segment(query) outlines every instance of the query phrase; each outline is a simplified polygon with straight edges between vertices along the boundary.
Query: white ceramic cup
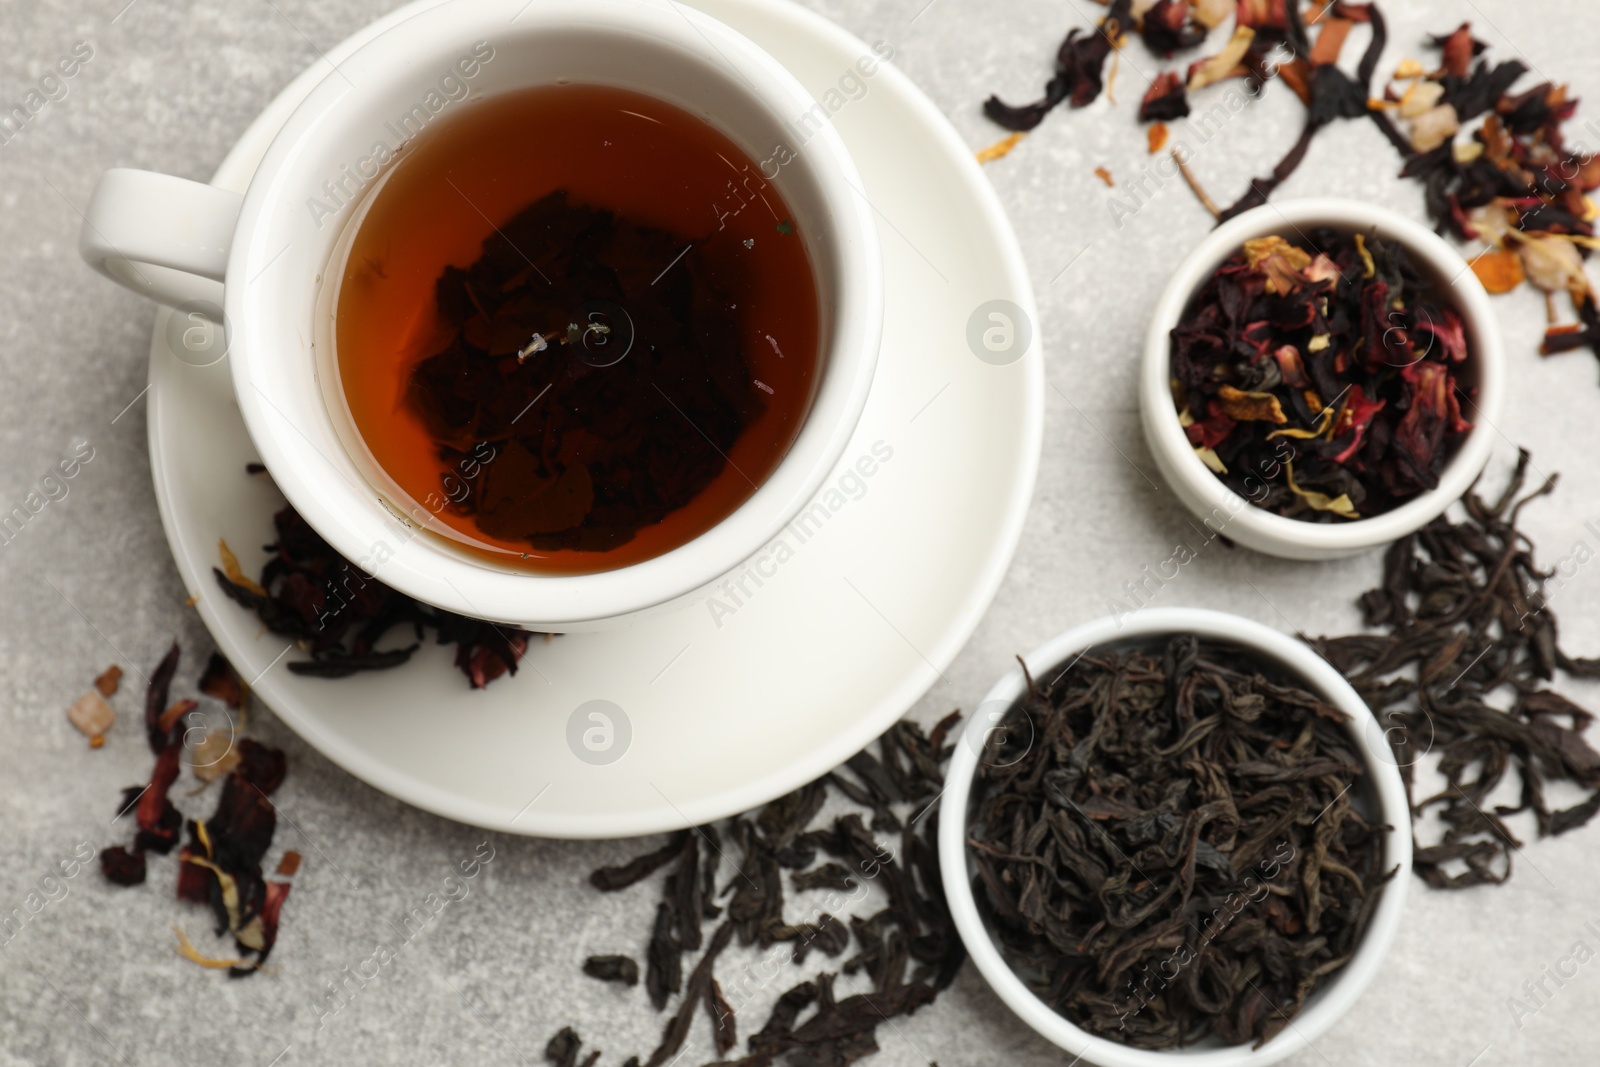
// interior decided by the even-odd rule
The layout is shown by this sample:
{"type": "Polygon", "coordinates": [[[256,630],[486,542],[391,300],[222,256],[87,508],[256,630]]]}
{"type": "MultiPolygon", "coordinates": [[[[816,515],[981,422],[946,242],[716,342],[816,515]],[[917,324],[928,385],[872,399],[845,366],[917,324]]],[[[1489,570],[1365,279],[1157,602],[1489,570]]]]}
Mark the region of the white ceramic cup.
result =
{"type": "Polygon", "coordinates": [[[1065,632],[1023,658],[1034,679],[1047,679],[1085,650],[1184,634],[1235,645],[1277,665],[1350,717],[1345,726],[1367,770],[1355,802],[1369,819],[1388,827],[1383,836],[1382,870],[1398,869],[1385,887],[1353,956],[1344,967],[1325,978],[1290,1025],[1258,1049],[1249,1044],[1221,1047],[1201,1045],[1165,1051],[1138,1049],[1084,1032],[1037,997],[1005,961],[978,911],[972,888],[973,873],[966,840],[976,770],[986,737],[1026,690],[1022,666],[1015,667],[989,691],[968,723],[949,763],[939,817],[938,842],[942,882],[954,922],[976,966],[1007,1006],[1041,1035],[1087,1062],[1105,1067],[1264,1067],[1308,1048],[1353,1005],[1376,975],[1399,927],[1411,873],[1412,845],[1409,802],[1397,763],[1379,722],[1337,670],[1301,642],[1250,619],[1203,609],[1150,607],[1129,619],[1103,618],[1065,632]]]}
{"type": "Polygon", "coordinates": [[[1481,472],[1493,448],[1506,391],[1504,349],[1486,291],[1468,265],[1452,247],[1424,225],[1393,212],[1359,201],[1331,197],[1272,202],[1241,214],[1213,230],[1178,266],[1159,298],[1147,331],[1139,388],[1141,417],[1147,443],[1168,485],[1191,511],[1235,542],[1258,551],[1290,559],[1317,560],[1346,557],[1390,543],[1426,525],[1459,499],[1481,472]],[[1282,516],[1255,506],[1226,486],[1195,453],[1179,421],[1170,389],[1170,335],[1192,297],[1219,265],[1252,239],[1277,234],[1292,242],[1319,226],[1375,235],[1403,246],[1418,266],[1440,278],[1463,321],[1469,352],[1467,364],[1475,378],[1477,397],[1461,406],[1472,427],[1440,476],[1439,484],[1380,516],[1318,524],[1282,516]]]}
{"type": "Polygon", "coordinates": [[[161,174],[121,169],[105,172],[91,199],[79,241],[85,260],[118,282],[170,305],[215,299],[221,281],[229,358],[238,405],[261,458],[291,504],[340,554],[401,593],[457,613],[548,631],[594,629],[684,598],[730,571],[769,542],[821,486],[855,431],[873,376],[882,328],[883,281],[875,224],[855,167],[825,111],[774,58],[716,19],[667,0],[452,0],[402,21],[339,63],[294,112],[271,145],[244,196],[161,174]],[[812,262],[822,311],[821,370],[810,413],[788,453],[758,490],[722,522],[685,545],[640,563],[589,575],[543,575],[512,571],[464,555],[437,536],[415,534],[434,518],[382,497],[362,463],[344,447],[318,379],[318,341],[333,336],[326,288],[341,276],[340,239],[409,139],[487,96],[561,81],[638,90],[702,116],[757,160],[780,160],[773,182],[791,207],[812,262]]]}

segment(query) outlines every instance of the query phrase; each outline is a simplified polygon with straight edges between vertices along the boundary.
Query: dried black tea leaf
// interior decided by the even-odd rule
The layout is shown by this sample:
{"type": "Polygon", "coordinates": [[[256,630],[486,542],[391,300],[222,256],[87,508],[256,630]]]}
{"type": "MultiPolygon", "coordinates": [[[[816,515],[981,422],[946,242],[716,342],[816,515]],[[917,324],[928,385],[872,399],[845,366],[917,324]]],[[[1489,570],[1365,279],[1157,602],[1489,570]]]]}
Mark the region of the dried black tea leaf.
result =
{"type": "Polygon", "coordinates": [[[1227,1044],[1264,1043],[1291,1022],[1319,981],[1351,959],[1386,880],[1381,827],[1362,816],[1355,795],[1365,772],[1343,713],[1275,667],[1234,646],[1179,635],[1163,642],[1088,651],[1047,685],[1033,683],[1007,720],[1029,719],[1032,728],[992,731],[978,773],[968,835],[976,899],[1005,959],[1038,997],[1086,1032],[1138,1048],[1170,1049],[1213,1036],[1227,1044]]]}
{"type": "Polygon", "coordinates": [[[636,961],[625,955],[595,955],[587,958],[582,968],[586,975],[603,981],[614,982],[631,987],[637,985],[639,978],[639,969],[636,961]]]}
{"type": "Polygon", "coordinates": [[[746,815],[672,835],[663,845],[622,865],[593,871],[589,882],[606,893],[636,884],[665,867],[656,914],[646,942],[646,992],[658,1011],[682,994],[645,1066],[656,1067],[680,1057],[698,1015],[706,1014],[712,1043],[722,1066],[769,1067],[784,1057],[789,1064],[849,1064],[876,1050],[875,1029],[932,1001],[954,978],[966,955],[943,898],[931,810],[943,790],[943,767],[951,752],[947,739],[960,717],[951,714],[926,735],[913,723],[899,722],[880,739],[874,751],[857,754],[844,768],[746,815]],[[747,1055],[727,1060],[739,1043],[736,1011],[714,969],[732,947],[792,945],[791,960],[800,967],[814,950],[831,959],[845,956],[854,941],[858,950],[842,968],[869,977],[872,991],[835,1000],[830,972],[807,978],[781,995],[765,1022],[746,1039],[747,1055]],[[880,885],[888,903],[867,915],[836,916],[817,907],[795,922],[787,918],[782,872],[787,868],[796,890],[858,891],[864,882],[880,885]],[[831,792],[866,809],[874,830],[858,811],[818,821],[831,792]],[[684,956],[705,945],[685,980],[684,956]],[[891,810],[897,805],[918,813],[909,823],[891,810]],[[894,847],[881,842],[877,833],[895,834],[894,847]],[[733,870],[719,886],[718,873],[727,865],[733,870]],[[706,938],[705,923],[718,923],[706,938]]]}
{"type": "MultiPolygon", "coordinates": [[[[256,589],[230,578],[221,568],[212,568],[219,585],[230,598],[256,614],[267,630],[296,641],[311,658],[287,662],[288,671],[303,676],[336,679],[371,671],[391,669],[408,662],[428,628],[434,631],[436,644],[455,646],[455,665],[476,690],[505,674],[514,674],[533,634],[515,627],[472,619],[421,603],[394,590],[339,555],[287,504],[273,517],[278,540],[264,547],[272,555],[263,567],[256,589]],[[414,644],[380,650],[377,645],[395,631],[412,634],[414,644]]],[[[213,679],[209,675],[201,690],[221,696],[222,687],[239,684],[237,680],[213,679]]]]}
{"type": "Polygon", "coordinates": [[[1539,837],[1560,834],[1587,824],[1600,809],[1600,756],[1582,736],[1594,714],[1544,685],[1559,673],[1582,679],[1600,678],[1600,659],[1573,658],[1561,650],[1550,602],[1557,573],[1538,567],[1530,538],[1517,527],[1522,507],[1554,489],[1555,477],[1523,494],[1530,456],[1523,450],[1507,486],[1496,500],[1469,492],[1459,522],[1444,516],[1391,546],[1385,555],[1382,584],[1359,598],[1365,621],[1379,632],[1313,640],[1312,645],[1343,674],[1376,714],[1405,780],[1416,820],[1434,813],[1445,827],[1436,841],[1417,840],[1412,868],[1433,888],[1452,889],[1505,881],[1511,874],[1513,854],[1523,846],[1504,821],[1508,816],[1531,811],[1539,837]],[[1544,790],[1557,781],[1588,791],[1587,799],[1563,810],[1551,808],[1544,790]],[[1446,787],[1420,799],[1415,793],[1416,767],[1436,765],[1446,787]],[[1519,801],[1513,806],[1495,805],[1489,795],[1508,780],[1518,784],[1519,801]]]}

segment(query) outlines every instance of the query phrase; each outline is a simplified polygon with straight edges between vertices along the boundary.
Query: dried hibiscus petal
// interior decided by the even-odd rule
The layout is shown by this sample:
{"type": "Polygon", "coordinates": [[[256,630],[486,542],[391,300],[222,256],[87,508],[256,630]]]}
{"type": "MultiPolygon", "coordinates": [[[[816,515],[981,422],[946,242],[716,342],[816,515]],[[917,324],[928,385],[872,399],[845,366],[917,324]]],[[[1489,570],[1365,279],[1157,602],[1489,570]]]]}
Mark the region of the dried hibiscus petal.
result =
{"type": "Polygon", "coordinates": [[[1194,20],[1188,0],[1159,0],[1143,13],[1140,29],[1141,38],[1151,51],[1164,57],[1169,57],[1178,51],[1196,46],[1205,39],[1207,29],[1194,20]]]}
{"type": "Polygon", "coordinates": [[[1023,131],[1034,129],[1051,110],[1063,102],[1068,102],[1073,107],[1083,107],[1098,97],[1103,87],[1102,74],[1105,62],[1131,23],[1132,0],[1113,0],[1110,10],[1094,31],[1086,34],[1080,29],[1071,30],[1058,50],[1055,74],[1047,84],[1043,98],[1032,104],[1021,106],[1007,105],[996,96],[990,96],[984,105],[985,115],[1008,130],[1023,131]]]}
{"type": "Polygon", "coordinates": [[[147,870],[145,854],[139,851],[130,852],[122,845],[106,847],[99,854],[100,867],[105,878],[112,883],[124,886],[131,886],[141,884],[145,881],[147,870]]]}
{"type": "Polygon", "coordinates": [[[1168,71],[1157,75],[1152,81],[1141,101],[1138,118],[1142,121],[1172,121],[1187,116],[1190,112],[1186,88],[1182,80],[1175,72],[1168,71]]]}

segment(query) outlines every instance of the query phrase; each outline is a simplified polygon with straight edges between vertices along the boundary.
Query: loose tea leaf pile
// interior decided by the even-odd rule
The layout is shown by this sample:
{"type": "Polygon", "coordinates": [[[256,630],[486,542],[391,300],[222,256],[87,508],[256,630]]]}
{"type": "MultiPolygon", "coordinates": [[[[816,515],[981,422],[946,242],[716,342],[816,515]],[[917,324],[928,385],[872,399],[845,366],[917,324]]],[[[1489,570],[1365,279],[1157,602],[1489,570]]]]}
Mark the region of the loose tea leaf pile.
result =
{"type": "Polygon", "coordinates": [[[1173,1048],[1213,1036],[1228,1044],[1264,1043],[1290,1023],[1319,982],[1351,959],[1386,880],[1381,826],[1364,819],[1355,800],[1363,768],[1342,712],[1231,646],[1180,635],[1157,647],[1091,651],[1043,686],[1029,680],[1028,694],[988,738],[979,766],[968,843],[977,867],[974,893],[1006,959],[1040,999],[1087,1032],[1140,1048],[1173,1048]]]}
{"type": "Polygon", "coordinates": [[[1457,380],[1470,355],[1462,319],[1399,244],[1320,228],[1293,241],[1275,236],[1252,240],[1219,267],[1198,292],[1171,335],[1171,364],[1176,405],[1196,454],[1235,492],[1260,507],[1299,520],[1334,521],[1379,515],[1438,484],[1438,477],[1471,425],[1463,416],[1458,397],[1471,395],[1457,380]]]}
{"type": "MultiPolygon", "coordinates": [[[[197,725],[190,720],[200,705],[191,698],[169,703],[170,689],[181,653],[176,642],[149,678],[146,696],[146,733],[157,760],[148,785],[127,788],[118,815],[134,814],[137,827],[132,849],[117,844],[100,852],[101,871],[109,881],[126,887],[143,883],[147,876],[147,853],[168,854],[177,843],[184,819],[168,795],[180,776],[186,746],[191,754],[191,770],[203,784],[216,779],[212,768],[227,767],[216,810],[208,820],[188,820],[188,841],[180,850],[175,892],[179,899],[209,907],[215,916],[217,935],[230,934],[240,955],[221,959],[202,955],[178,927],[178,953],[201,966],[227,969],[231,977],[245,977],[259,970],[275,947],[281,911],[291,887],[289,881],[264,878],[261,864],[276,831],[276,810],[270,799],[288,772],[284,752],[235,735],[236,724],[225,730],[197,725]],[[194,746],[185,745],[197,733],[203,738],[194,746]],[[220,737],[222,746],[207,744],[220,737]]],[[[244,685],[225,660],[214,654],[199,684],[201,692],[221,700],[236,712],[242,709],[244,685]]],[[[292,874],[299,857],[286,852],[279,874],[292,874]]]]}
{"type": "Polygon", "coordinates": [[[1429,213],[1439,226],[1465,241],[1480,240],[1488,247],[1471,261],[1475,272],[1491,292],[1506,292],[1525,281],[1548,294],[1568,293],[1579,320],[1577,324],[1554,325],[1555,306],[1541,351],[1547,355],[1587,346],[1600,355],[1600,313],[1582,264],[1596,244],[1593,223],[1600,211],[1586,194],[1600,186],[1600,159],[1566,142],[1563,125],[1575,116],[1578,103],[1564,87],[1547,81],[1513,92],[1513,87],[1528,70],[1518,59],[1492,63],[1482,55],[1488,46],[1473,37],[1465,22],[1456,31],[1430,38],[1442,61],[1435,70],[1409,59],[1399,63],[1380,105],[1409,124],[1410,150],[1402,173],[1423,183],[1429,213]],[[1464,124],[1482,118],[1477,128],[1467,132],[1464,124]]]}
{"type": "Polygon", "coordinates": [[[560,189],[535,202],[484,240],[481,257],[466,270],[448,266],[436,285],[439,314],[455,336],[413,370],[406,399],[453,463],[488,445],[495,456],[454,504],[492,538],[525,542],[541,550],[605,551],[630,541],[638,530],[689,504],[726,467],[726,453],[766,405],[743,356],[733,302],[721,291],[708,251],[685,255],[691,240],[569,199],[560,189]]]}
{"type": "MultiPolygon", "coordinates": [[[[1183,75],[1172,69],[1156,73],[1138,109],[1139,121],[1160,124],[1190,115],[1192,94],[1233,79],[1242,79],[1246,92],[1255,97],[1272,81],[1283,81],[1308,108],[1300,135],[1277,165],[1227,208],[1218,208],[1201,192],[1202,201],[1221,221],[1261,204],[1300,167],[1317,132],[1338,119],[1369,119],[1404,159],[1399,175],[1423,183],[1427,211],[1441,232],[1485,243],[1484,253],[1471,257],[1473,268],[1490,292],[1507,292],[1526,281],[1548,294],[1569,293],[1577,322],[1557,325],[1555,303],[1540,352],[1548,355],[1587,347],[1600,357],[1600,307],[1583,265],[1590,251],[1600,246],[1593,229],[1600,210],[1587,194],[1600,187],[1600,159],[1567,142],[1563,126],[1576,115],[1578,103],[1565,86],[1548,81],[1517,90],[1528,69],[1520,60],[1489,61],[1485,43],[1472,37],[1470,23],[1427,39],[1440,57],[1436,67],[1411,58],[1400,61],[1381,93],[1374,91],[1374,76],[1389,34],[1378,4],[1284,0],[1159,0],[1135,16],[1132,4],[1117,0],[1090,35],[1074,28],[1058,52],[1055,75],[1039,103],[1014,108],[991,96],[984,104],[986,116],[1008,130],[1030,131],[1060,102],[1081,108],[1101,95],[1103,65],[1136,31],[1153,54],[1162,58],[1198,47],[1232,13],[1235,27],[1222,49],[1190,65],[1183,75]],[[1363,24],[1371,33],[1353,76],[1337,66],[1348,35],[1363,24]]],[[[1155,152],[1167,137],[1152,130],[1149,142],[1155,152]]],[[[1183,175],[1200,191],[1182,158],[1183,175]]]]}
{"type": "Polygon", "coordinates": [[[1600,755],[1581,736],[1595,716],[1545,685],[1560,672],[1575,678],[1600,679],[1600,659],[1573,658],[1559,648],[1550,584],[1556,573],[1537,566],[1531,542],[1516,526],[1523,506],[1554,489],[1555,477],[1522,496],[1529,459],[1524,451],[1504,492],[1492,503],[1474,492],[1465,496],[1462,522],[1443,517],[1396,543],[1386,552],[1383,583],[1359,599],[1367,625],[1380,628],[1380,633],[1316,639],[1314,646],[1345,675],[1378,717],[1408,785],[1415,819],[1435,812],[1444,826],[1440,838],[1430,845],[1417,840],[1413,868],[1431,887],[1451,889],[1505,881],[1511,874],[1513,853],[1523,846],[1504,821],[1507,816],[1532,811],[1540,837],[1567,832],[1589,822],[1600,809],[1600,755]],[[1570,783],[1588,791],[1588,799],[1566,809],[1552,810],[1544,794],[1548,782],[1570,783]],[[1445,786],[1420,800],[1416,795],[1416,767],[1433,753],[1445,786]],[[1517,804],[1495,805],[1489,795],[1507,780],[1520,786],[1517,804]]]}
{"type": "MultiPolygon", "coordinates": [[[[845,1066],[877,1051],[876,1029],[933,1001],[952,982],[966,955],[945,904],[936,851],[936,819],[925,817],[943,788],[943,765],[953,748],[945,742],[959,718],[953,713],[926,735],[914,723],[900,722],[879,740],[877,756],[863,750],[840,769],[746,816],[673,834],[662,846],[625,864],[593,871],[590,884],[602,892],[619,892],[667,868],[644,954],[646,993],[658,1012],[677,999],[656,1049],[647,1058],[631,1057],[623,1067],[656,1067],[676,1061],[698,1017],[705,1015],[718,1058],[723,1061],[739,1043],[741,1022],[736,1011],[749,994],[717,981],[716,962],[732,946],[770,949],[785,944],[795,965],[804,964],[811,952],[842,961],[836,973],[819,973],[783,992],[758,1031],[745,1030],[746,1055],[729,1063],[757,1067],[778,1063],[845,1066]],[[870,885],[881,886],[888,903],[870,915],[835,915],[829,910],[865,900],[870,885]],[[798,920],[787,903],[805,907],[809,899],[788,900],[784,885],[785,871],[794,893],[828,892],[798,920]],[[860,811],[821,819],[829,799],[849,801],[870,813],[870,824],[860,811]],[[842,995],[835,988],[842,974],[866,988],[842,995]],[[898,833],[898,847],[882,844],[877,835],[898,833]],[[700,956],[685,975],[686,958],[697,951],[700,956]],[[733,870],[719,882],[719,875],[730,862],[733,870]]],[[[545,1057],[557,1067],[593,1066],[601,1053],[592,1051],[580,1061],[581,1037],[569,1026],[550,1039],[545,1057]]],[[[600,980],[630,982],[639,968],[631,957],[599,956],[588,959],[583,970],[600,980]]]]}
{"type": "Polygon", "coordinates": [[[436,644],[456,646],[455,665],[477,689],[506,673],[514,674],[533,634],[515,627],[467,618],[421,603],[392,589],[342,557],[288,505],[273,516],[278,540],[264,549],[271,554],[257,582],[213,568],[217,581],[227,596],[254,612],[269,631],[295,640],[311,659],[289,661],[286,666],[291,673],[335,679],[366,671],[389,669],[407,662],[419,644],[379,651],[376,646],[393,630],[410,627],[419,643],[427,629],[434,629],[436,644]]]}

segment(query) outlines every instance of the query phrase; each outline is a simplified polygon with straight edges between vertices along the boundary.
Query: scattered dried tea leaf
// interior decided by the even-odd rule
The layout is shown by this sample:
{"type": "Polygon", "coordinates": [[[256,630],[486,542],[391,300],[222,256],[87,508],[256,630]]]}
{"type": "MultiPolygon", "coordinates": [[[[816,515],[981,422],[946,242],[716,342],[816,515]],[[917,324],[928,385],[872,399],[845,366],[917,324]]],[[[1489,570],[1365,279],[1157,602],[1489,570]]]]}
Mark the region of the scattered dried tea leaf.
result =
{"type": "Polygon", "coordinates": [[[1107,187],[1114,187],[1115,183],[1111,172],[1103,166],[1096,166],[1093,172],[1107,187]]]}
{"type": "Polygon", "coordinates": [[[158,720],[158,727],[164,735],[170,735],[184,716],[198,707],[198,702],[192,699],[185,698],[174,702],[164,710],[158,720]]]}
{"type": "Polygon", "coordinates": [[[67,716],[72,725],[91,740],[102,737],[115,723],[115,713],[99,691],[91,690],[83,695],[67,708],[67,716]]]}
{"type": "Polygon", "coordinates": [[[103,876],[112,883],[123,886],[132,886],[141,884],[146,880],[147,870],[146,858],[143,851],[131,852],[123,846],[119,845],[106,848],[99,853],[99,862],[103,876]]]}
{"type": "Polygon", "coordinates": [[[1364,817],[1349,796],[1365,774],[1359,744],[1342,725],[1345,716],[1290,675],[1237,647],[1184,635],[1092,649],[1042,684],[1032,681],[997,729],[988,732],[978,764],[966,841],[976,903],[999,949],[1019,977],[1050,1007],[1092,1035],[1141,1049],[1168,1049],[1210,1037],[1226,1046],[1265,1042],[1289,1025],[1317,986],[1351,959],[1388,879],[1383,826],[1364,817]]]}
{"type": "Polygon", "coordinates": [[[1157,154],[1165,147],[1169,136],[1169,129],[1164,121],[1156,121],[1147,128],[1147,146],[1149,154],[1157,154]]]}
{"type": "Polygon", "coordinates": [[[981,164],[995,161],[1008,155],[1020,142],[1026,135],[1025,131],[1014,132],[984,148],[979,150],[976,154],[977,161],[981,164]]]}
{"type": "MultiPolygon", "coordinates": [[[[953,750],[948,740],[960,717],[951,714],[926,734],[915,724],[903,721],[836,771],[752,813],[670,836],[663,845],[624,864],[595,870],[589,880],[601,891],[618,891],[667,866],[649,936],[644,991],[658,1011],[679,997],[653,1053],[624,1061],[623,1067],[673,1062],[699,1016],[707,1016],[719,1063],[771,1067],[778,1063],[844,1066],[877,1049],[875,1031],[931,1002],[954,978],[965,956],[944,902],[931,820],[902,821],[907,814],[929,812],[943,787],[943,766],[953,750]],[[714,973],[719,956],[736,938],[739,945],[767,949],[781,942],[793,943],[792,962],[802,964],[811,951],[838,958],[854,943],[858,950],[841,967],[871,989],[836,1001],[829,972],[798,983],[780,995],[765,1024],[747,1035],[748,1056],[726,1060],[738,1042],[739,1026],[714,973]],[[810,921],[790,923],[785,918],[784,870],[791,871],[796,888],[854,886],[853,871],[885,889],[888,903],[874,912],[842,918],[812,910],[810,921]],[[822,809],[833,799],[859,805],[872,815],[870,830],[861,811],[822,817],[822,809]],[[685,955],[702,952],[686,976],[685,955]],[[823,855],[839,862],[816,864],[823,855]]],[[[582,1041],[570,1026],[551,1038],[546,1057],[558,1067],[577,1067],[582,1041]]]]}
{"type": "Polygon", "coordinates": [[[1454,889],[1505,881],[1522,846],[1505,821],[1510,816],[1531,811],[1540,837],[1570,832],[1600,814],[1600,757],[1581,736],[1595,716],[1545,685],[1559,672],[1575,679],[1600,679],[1600,660],[1571,657],[1561,649],[1551,600],[1564,587],[1556,569],[1540,567],[1531,541],[1517,524],[1525,504],[1554,490],[1555,477],[1524,493],[1530,457],[1523,450],[1506,487],[1494,498],[1468,492],[1458,509],[1390,546],[1384,557],[1381,582],[1358,599],[1368,632],[1309,641],[1350,683],[1378,717],[1407,787],[1413,813],[1414,872],[1433,888],[1454,889]],[[1552,808],[1546,790],[1554,782],[1585,791],[1587,798],[1565,809],[1552,808]],[[1418,768],[1444,776],[1443,789],[1427,781],[1425,797],[1417,795],[1418,768]],[[1516,804],[1497,804],[1489,795],[1504,791],[1516,804]]]}
{"type": "Polygon", "coordinates": [[[984,103],[985,114],[992,121],[1008,130],[1025,131],[1034,129],[1052,109],[1064,102],[1075,108],[1084,107],[1098,97],[1103,89],[1102,74],[1105,62],[1132,23],[1131,0],[1114,0],[1094,31],[1071,30],[1057,51],[1054,74],[1045,86],[1044,96],[1034,103],[1020,106],[1009,105],[992,95],[984,103]]]}
{"type": "Polygon", "coordinates": [[[1522,284],[1525,278],[1522,255],[1509,249],[1500,248],[1490,250],[1475,258],[1471,264],[1474,273],[1489,293],[1498,294],[1509,292],[1522,284]]]}
{"type": "Polygon", "coordinates": [[[273,554],[263,568],[261,584],[271,591],[258,595],[214,567],[213,575],[229,598],[255,613],[267,630],[293,640],[310,655],[310,660],[291,660],[286,667],[293,674],[333,679],[368,671],[390,669],[408,662],[418,644],[380,650],[377,646],[393,631],[421,636],[424,629],[433,629],[436,643],[455,646],[455,664],[473,688],[481,688],[503,675],[514,673],[532,635],[518,628],[472,619],[424,605],[391,589],[341,557],[288,505],[272,517],[278,540],[267,548],[273,554]]]}
{"type": "Polygon", "coordinates": [[[587,958],[582,969],[585,974],[602,981],[613,982],[632,987],[637,985],[639,980],[639,969],[635,960],[625,955],[595,955],[587,958]]]}
{"type": "Polygon", "coordinates": [[[1175,72],[1167,71],[1154,77],[1141,102],[1138,115],[1140,121],[1174,121],[1190,114],[1190,108],[1184,83],[1175,72]]]}
{"type": "Polygon", "coordinates": [[[302,861],[301,854],[294,850],[286,850],[275,869],[275,874],[286,877],[291,877],[297,873],[302,861]]]}
{"type": "Polygon", "coordinates": [[[102,697],[108,698],[116,693],[123,673],[119,665],[113,664],[94,679],[94,687],[102,697]]]}

